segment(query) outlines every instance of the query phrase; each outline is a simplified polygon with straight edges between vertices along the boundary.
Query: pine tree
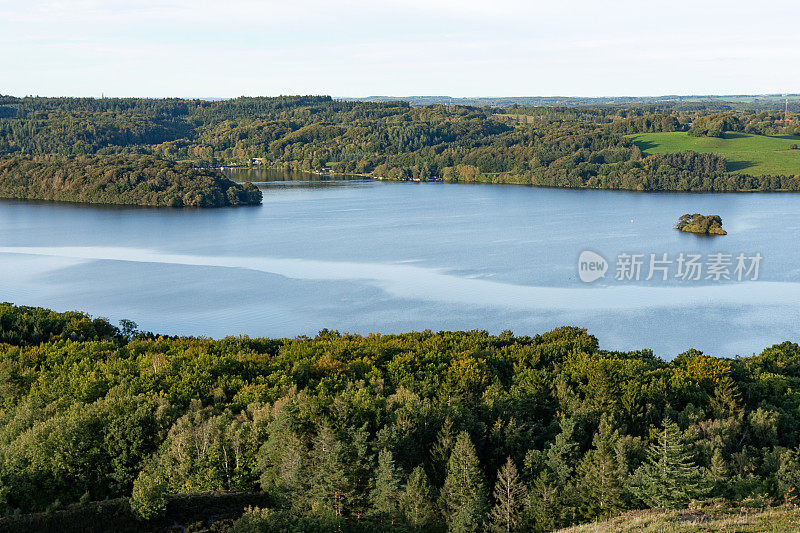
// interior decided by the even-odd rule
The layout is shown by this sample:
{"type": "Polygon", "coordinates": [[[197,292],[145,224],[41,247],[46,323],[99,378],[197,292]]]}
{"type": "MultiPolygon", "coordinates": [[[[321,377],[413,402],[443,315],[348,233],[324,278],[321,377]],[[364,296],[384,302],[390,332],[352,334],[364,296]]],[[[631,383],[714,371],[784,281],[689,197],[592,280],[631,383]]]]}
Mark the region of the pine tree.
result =
{"type": "Polygon", "coordinates": [[[548,448],[546,454],[546,464],[556,476],[562,485],[566,485],[568,481],[574,472],[574,468],[577,461],[579,447],[574,438],[575,427],[576,423],[572,418],[562,418],[559,423],[561,431],[555,438],[548,448]]]}
{"type": "Polygon", "coordinates": [[[445,419],[437,435],[437,438],[431,449],[431,462],[433,470],[432,475],[437,486],[441,486],[444,480],[446,474],[448,461],[455,442],[455,434],[453,430],[453,423],[448,415],[445,419]]]}
{"type": "Polygon", "coordinates": [[[371,514],[379,518],[381,524],[389,523],[393,524],[399,515],[400,477],[390,451],[384,449],[379,452],[377,469],[375,475],[374,485],[370,493],[371,514]]]}
{"type": "Polygon", "coordinates": [[[707,490],[705,480],[699,467],[693,462],[691,452],[681,438],[680,430],[674,422],[665,420],[664,427],[660,432],[658,442],[652,444],[648,451],[648,458],[646,464],[639,468],[635,474],[634,491],[640,499],[652,508],[675,508],[684,506],[691,500],[705,494],[707,490]]]}
{"type": "Polygon", "coordinates": [[[590,450],[585,456],[580,468],[582,480],[580,485],[583,498],[582,506],[587,516],[609,515],[623,506],[622,496],[623,492],[622,473],[617,460],[615,445],[617,438],[616,432],[612,432],[611,427],[604,418],[593,440],[594,450],[590,450]]]}
{"type": "Polygon", "coordinates": [[[728,416],[740,410],[741,400],[741,393],[736,384],[730,376],[726,374],[719,382],[716,386],[714,391],[714,395],[711,400],[711,405],[714,412],[717,417],[723,417],[728,416]]]}
{"type": "Polygon", "coordinates": [[[309,461],[308,452],[301,441],[289,427],[285,419],[279,419],[274,422],[270,428],[269,437],[260,449],[258,459],[260,474],[260,483],[262,490],[269,493],[278,506],[302,508],[304,503],[302,496],[307,493],[308,487],[307,482],[309,461]]]}
{"type": "Polygon", "coordinates": [[[409,478],[404,491],[400,498],[400,505],[404,515],[409,524],[415,529],[424,528],[431,523],[434,517],[432,490],[424,470],[422,466],[418,466],[412,472],[409,478]]]}
{"type": "Polygon", "coordinates": [[[373,471],[374,455],[370,452],[369,439],[369,433],[366,426],[360,427],[348,427],[345,433],[346,437],[343,441],[342,449],[343,453],[341,459],[348,473],[349,491],[348,505],[350,514],[360,517],[368,513],[371,508],[371,503],[369,499],[371,482],[373,481],[373,471]]]}
{"type": "Polygon", "coordinates": [[[321,428],[315,440],[313,452],[313,471],[309,494],[312,512],[322,514],[333,513],[340,521],[353,495],[346,462],[343,456],[343,446],[331,428],[326,425],[321,428]]]}
{"type": "Polygon", "coordinates": [[[487,509],[487,500],[483,476],[474,446],[467,432],[463,430],[457,437],[448,462],[447,473],[440,497],[443,511],[448,523],[449,532],[461,532],[482,531],[487,509]]]}
{"type": "Polygon", "coordinates": [[[709,481],[714,490],[716,496],[723,495],[729,484],[729,470],[720,448],[715,448],[711,458],[709,471],[708,473],[709,481]]]}
{"type": "Polygon", "coordinates": [[[493,529],[507,533],[519,530],[522,520],[528,495],[527,489],[520,479],[517,469],[510,457],[498,473],[494,489],[495,505],[492,509],[490,516],[493,529]]]}
{"type": "Polygon", "coordinates": [[[555,529],[560,522],[558,512],[561,506],[561,492],[563,488],[548,470],[544,470],[536,478],[530,490],[529,509],[530,518],[536,526],[537,530],[549,531],[555,529]]]}

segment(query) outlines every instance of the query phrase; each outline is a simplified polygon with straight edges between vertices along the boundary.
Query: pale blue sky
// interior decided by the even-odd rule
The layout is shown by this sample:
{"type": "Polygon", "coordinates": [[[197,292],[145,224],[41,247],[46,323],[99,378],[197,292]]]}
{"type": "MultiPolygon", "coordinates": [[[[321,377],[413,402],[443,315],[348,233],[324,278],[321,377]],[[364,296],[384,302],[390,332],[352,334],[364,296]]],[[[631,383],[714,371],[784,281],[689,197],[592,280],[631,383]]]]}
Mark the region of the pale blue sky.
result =
{"type": "Polygon", "coordinates": [[[0,93],[17,95],[128,96],[217,96],[299,94],[331,94],[337,96],[400,95],[503,96],[563,95],[578,96],[800,92],[800,1],[675,0],[668,2],[616,0],[567,0],[547,2],[510,0],[465,1],[443,0],[330,1],[166,0],[160,2],[108,0],[0,0],[0,93]]]}

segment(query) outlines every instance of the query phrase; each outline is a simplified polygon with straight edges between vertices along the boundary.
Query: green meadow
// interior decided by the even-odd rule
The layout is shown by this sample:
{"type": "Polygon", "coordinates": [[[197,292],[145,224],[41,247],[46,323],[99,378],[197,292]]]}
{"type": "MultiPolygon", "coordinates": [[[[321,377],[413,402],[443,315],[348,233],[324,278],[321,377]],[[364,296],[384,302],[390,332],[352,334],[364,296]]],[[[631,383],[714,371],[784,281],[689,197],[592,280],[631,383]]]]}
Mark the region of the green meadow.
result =
{"type": "Polygon", "coordinates": [[[641,148],[645,154],[665,153],[689,150],[701,153],[715,153],[727,158],[729,172],[755,175],[800,175],[800,150],[789,149],[792,144],[800,144],[800,136],[768,136],[726,132],[724,138],[702,137],[692,137],[684,132],[668,132],[666,133],[645,133],[631,136],[637,146],[641,148]]]}

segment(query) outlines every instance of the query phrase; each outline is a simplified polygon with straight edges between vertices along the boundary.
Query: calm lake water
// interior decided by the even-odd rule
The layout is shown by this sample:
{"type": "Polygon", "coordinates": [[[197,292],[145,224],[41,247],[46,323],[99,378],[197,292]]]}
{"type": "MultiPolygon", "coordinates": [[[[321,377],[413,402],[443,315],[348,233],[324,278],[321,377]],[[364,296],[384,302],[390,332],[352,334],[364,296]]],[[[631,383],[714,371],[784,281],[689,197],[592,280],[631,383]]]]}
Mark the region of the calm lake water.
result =
{"type": "Polygon", "coordinates": [[[666,359],[692,347],[717,355],[747,355],[784,340],[800,341],[800,196],[793,194],[648,194],[527,188],[521,186],[424,184],[347,180],[310,180],[255,173],[247,179],[263,180],[264,201],[260,207],[191,210],[88,207],[64,204],[0,201],[0,300],[61,310],[77,309],[114,320],[130,318],[144,330],[215,337],[236,334],[279,337],[314,334],[322,328],[361,333],[451,329],[511,330],[518,334],[536,334],[565,324],[586,327],[606,349],[650,348],[666,359]],[[758,281],[710,280],[689,281],[676,278],[677,264],[667,265],[669,280],[662,281],[660,272],[647,282],[651,253],[675,261],[680,253],[708,255],[719,252],[733,255],[732,276],[738,254],[762,256],[758,281]],[[676,231],[671,226],[685,212],[721,214],[729,236],[705,238],[676,231]],[[592,284],[578,278],[578,256],[589,249],[608,260],[608,273],[592,284]],[[644,254],[640,280],[615,280],[620,253],[644,254]]]}

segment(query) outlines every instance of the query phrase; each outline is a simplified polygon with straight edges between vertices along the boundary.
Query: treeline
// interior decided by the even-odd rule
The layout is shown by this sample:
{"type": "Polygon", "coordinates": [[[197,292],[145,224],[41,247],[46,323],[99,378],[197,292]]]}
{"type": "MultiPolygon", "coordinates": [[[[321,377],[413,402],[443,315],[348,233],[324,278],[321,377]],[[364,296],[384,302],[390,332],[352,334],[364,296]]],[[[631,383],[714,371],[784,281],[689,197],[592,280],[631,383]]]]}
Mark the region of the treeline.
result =
{"type": "Polygon", "coordinates": [[[250,183],[237,184],[216,171],[195,168],[145,155],[126,154],[107,156],[90,155],[78,156],[45,155],[35,156],[16,156],[0,160],[0,197],[74,202],[165,207],[209,207],[255,205],[261,203],[262,195],[259,189],[250,183]]]}
{"type": "Polygon", "coordinates": [[[724,138],[726,132],[737,132],[761,135],[800,135],[800,122],[796,114],[786,115],[782,112],[773,111],[769,112],[753,113],[747,114],[726,112],[703,115],[695,118],[688,129],[688,134],[692,136],[701,137],[705,136],[712,137],[724,138]]]}
{"type": "Polygon", "coordinates": [[[4,304],[0,306],[0,510],[0,529],[14,522],[14,515],[61,508],[72,503],[127,497],[136,516],[147,520],[164,513],[168,495],[216,491],[262,491],[270,504],[241,516],[233,531],[542,531],[639,508],[681,508],[691,500],[725,499],[733,505],[760,507],[795,501],[800,486],[800,346],[789,341],[766,349],[759,356],[719,359],[691,350],[666,363],[648,351],[618,352],[601,350],[596,339],[580,328],[562,328],[535,336],[491,335],[481,331],[358,336],[323,330],[315,338],[273,339],[227,338],[218,340],[141,335],[130,321],[122,329],[78,313],[62,314],[4,304]]]}
{"type": "Polygon", "coordinates": [[[796,190],[796,176],[763,177],[728,173],[727,168],[689,169],[657,156],[647,157],[625,136],[642,132],[687,131],[696,135],[716,135],[718,131],[739,131],[789,135],[799,128],[795,114],[786,122],[778,112],[719,112],[716,106],[681,107],[689,104],[648,104],[637,107],[604,106],[564,107],[518,107],[501,108],[443,105],[413,107],[405,102],[338,101],[326,96],[291,96],[271,98],[240,98],[216,102],[196,100],[30,98],[6,99],[4,118],[0,118],[0,156],[52,154],[71,155],[148,154],[165,160],[188,162],[195,166],[212,167],[224,164],[250,164],[254,158],[268,166],[284,169],[370,175],[390,179],[469,181],[642,190],[796,190]]]}
{"type": "Polygon", "coordinates": [[[718,155],[685,151],[667,154],[653,154],[636,161],[623,161],[610,164],[591,163],[575,158],[565,158],[540,171],[534,172],[533,184],[540,186],[582,188],[616,189],[642,191],[683,191],[706,192],[763,191],[800,191],[800,175],[790,176],[755,176],[727,173],[726,160],[718,155]]]}

